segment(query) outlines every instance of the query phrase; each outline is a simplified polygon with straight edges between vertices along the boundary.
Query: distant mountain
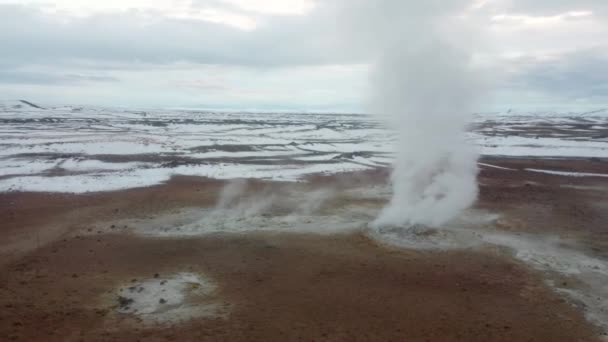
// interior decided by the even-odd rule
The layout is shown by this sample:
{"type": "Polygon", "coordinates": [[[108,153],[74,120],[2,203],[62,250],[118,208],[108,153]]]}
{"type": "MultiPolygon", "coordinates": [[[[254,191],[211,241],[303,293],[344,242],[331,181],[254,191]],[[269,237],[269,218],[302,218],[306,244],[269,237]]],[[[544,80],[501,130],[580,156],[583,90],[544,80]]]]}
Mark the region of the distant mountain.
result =
{"type": "Polygon", "coordinates": [[[31,102],[24,100],[19,100],[19,102],[20,102],[34,108],[41,109],[46,109],[44,108],[39,106],[31,102]]]}
{"type": "Polygon", "coordinates": [[[9,111],[30,110],[45,110],[45,108],[34,103],[26,100],[7,100],[3,101],[0,101],[0,110],[5,111],[9,111]]]}
{"type": "Polygon", "coordinates": [[[505,111],[493,112],[484,112],[476,113],[476,115],[483,117],[493,116],[516,117],[603,117],[608,116],[608,108],[600,108],[593,110],[520,110],[511,108],[505,111]]]}

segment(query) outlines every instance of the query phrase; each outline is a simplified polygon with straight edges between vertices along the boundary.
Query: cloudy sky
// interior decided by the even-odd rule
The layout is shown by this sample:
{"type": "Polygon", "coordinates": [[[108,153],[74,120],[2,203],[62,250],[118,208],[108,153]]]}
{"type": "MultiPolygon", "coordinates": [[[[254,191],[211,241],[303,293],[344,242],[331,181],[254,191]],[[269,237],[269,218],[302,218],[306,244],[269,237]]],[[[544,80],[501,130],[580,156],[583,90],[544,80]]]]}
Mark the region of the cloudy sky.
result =
{"type": "MultiPolygon", "coordinates": [[[[249,109],[363,111],[367,92],[369,69],[381,48],[368,25],[382,24],[382,18],[369,19],[362,14],[345,26],[345,14],[355,2],[342,0],[0,0],[0,99],[28,99],[45,103],[64,103],[153,107],[183,107],[249,109]]],[[[479,105],[480,109],[515,108],[600,107],[608,103],[608,0],[459,0],[450,13],[466,22],[475,38],[466,43],[480,69],[489,76],[487,86],[490,90],[479,105]]],[[[368,1],[373,4],[387,4],[390,0],[368,1]]],[[[415,30],[412,25],[403,25],[403,30],[415,30]]]]}

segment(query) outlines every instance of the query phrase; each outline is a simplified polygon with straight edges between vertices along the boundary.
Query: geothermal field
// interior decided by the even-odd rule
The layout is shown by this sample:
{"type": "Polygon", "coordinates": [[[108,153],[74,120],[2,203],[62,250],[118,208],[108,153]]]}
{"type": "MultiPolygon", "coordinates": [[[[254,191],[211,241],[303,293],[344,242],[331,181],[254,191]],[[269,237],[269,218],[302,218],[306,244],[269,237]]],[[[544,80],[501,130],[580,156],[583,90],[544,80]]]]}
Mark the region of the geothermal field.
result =
{"type": "Polygon", "coordinates": [[[404,142],[395,128],[376,117],[356,114],[217,112],[182,110],[136,110],[72,106],[50,107],[25,101],[13,101],[0,104],[0,340],[13,341],[598,341],[608,339],[608,110],[567,112],[525,112],[477,113],[466,127],[467,154],[433,160],[433,140],[422,137],[405,148],[436,171],[416,173],[418,162],[400,158],[404,142]],[[458,164],[470,154],[480,160],[472,166],[458,164]]]}

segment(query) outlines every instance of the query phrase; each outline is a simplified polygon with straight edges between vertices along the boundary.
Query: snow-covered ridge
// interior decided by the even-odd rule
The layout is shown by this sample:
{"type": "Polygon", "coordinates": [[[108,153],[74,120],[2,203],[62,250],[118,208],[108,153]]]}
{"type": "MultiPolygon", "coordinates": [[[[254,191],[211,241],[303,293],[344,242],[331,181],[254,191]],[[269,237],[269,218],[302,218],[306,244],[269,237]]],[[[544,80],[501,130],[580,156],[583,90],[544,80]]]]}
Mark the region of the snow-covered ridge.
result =
{"type": "MultiPolygon", "coordinates": [[[[174,174],[196,175],[219,178],[258,178],[293,181],[311,173],[330,173],[359,170],[390,165],[394,151],[394,134],[374,117],[354,114],[268,113],[228,112],[181,110],[136,110],[98,107],[66,106],[50,106],[25,100],[0,102],[0,190],[67,191],[81,192],[111,190],[156,184],[167,180],[174,174]]],[[[475,114],[469,138],[486,155],[558,157],[608,157],[608,110],[574,114],[497,113],[475,114]]]]}

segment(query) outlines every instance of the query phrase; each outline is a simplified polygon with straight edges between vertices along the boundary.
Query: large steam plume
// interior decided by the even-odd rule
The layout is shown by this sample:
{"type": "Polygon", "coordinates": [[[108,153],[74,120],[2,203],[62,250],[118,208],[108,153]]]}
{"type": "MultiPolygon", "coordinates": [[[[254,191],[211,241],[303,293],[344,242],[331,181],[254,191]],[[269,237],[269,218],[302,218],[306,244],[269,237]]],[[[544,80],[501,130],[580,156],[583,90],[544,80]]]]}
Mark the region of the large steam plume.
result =
{"type": "Polygon", "coordinates": [[[472,98],[467,56],[449,46],[438,37],[431,36],[427,41],[414,44],[404,44],[389,50],[376,67],[373,83],[373,98],[375,111],[387,116],[389,121],[399,130],[399,137],[396,162],[392,176],[393,197],[376,221],[376,225],[388,225],[419,224],[436,226],[444,223],[472,204],[477,196],[476,169],[477,154],[465,141],[466,115],[472,98]]]}
{"type": "Polygon", "coordinates": [[[374,39],[375,48],[380,52],[372,71],[371,92],[371,110],[380,115],[399,132],[397,155],[392,177],[393,197],[374,223],[375,226],[401,226],[418,225],[439,226],[455,216],[474,202],[477,195],[477,153],[465,140],[465,132],[472,103],[476,93],[476,78],[471,67],[472,57],[461,29],[462,21],[458,23],[470,5],[470,0],[382,0],[376,1],[354,0],[352,23],[367,23],[364,33],[359,26],[357,36],[365,36],[374,39]]]}

